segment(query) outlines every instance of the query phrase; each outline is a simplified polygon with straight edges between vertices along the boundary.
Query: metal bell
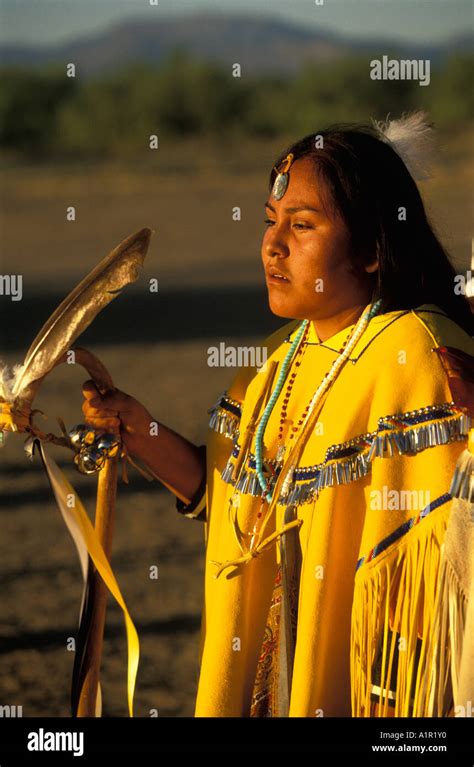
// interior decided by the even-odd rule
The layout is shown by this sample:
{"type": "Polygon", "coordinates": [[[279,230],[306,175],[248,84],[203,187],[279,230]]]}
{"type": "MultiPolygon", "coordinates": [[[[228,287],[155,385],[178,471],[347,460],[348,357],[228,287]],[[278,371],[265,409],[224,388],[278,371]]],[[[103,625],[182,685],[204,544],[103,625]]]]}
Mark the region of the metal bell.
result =
{"type": "Polygon", "coordinates": [[[96,448],[108,457],[115,457],[118,453],[121,447],[121,441],[119,436],[115,434],[111,433],[106,433],[99,436],[96,443],[96,448]]]}
{"type": "Polygon", "coordinates": [[[95,431],[90,427],[86,427],[86,430],[83,437],[82,445],[85,446],[90,446],[94,444],[98,436],[96,431],[95,431]]]}
{"type": "Polygon", "coordinates": [[[85,435],[90,429],[84,424],[78,424],[71,429],[68,434],[71,443],[75,448],[79,450],[83,442],[85,435]]]}
{"type": "Polygon", "coordinates": [[[93,474],[98,472],[103,468],[106,459],[105,455],[94,446],[83,449],[74,457],[74,461],[79,471],[84,474],[93,474]]]}

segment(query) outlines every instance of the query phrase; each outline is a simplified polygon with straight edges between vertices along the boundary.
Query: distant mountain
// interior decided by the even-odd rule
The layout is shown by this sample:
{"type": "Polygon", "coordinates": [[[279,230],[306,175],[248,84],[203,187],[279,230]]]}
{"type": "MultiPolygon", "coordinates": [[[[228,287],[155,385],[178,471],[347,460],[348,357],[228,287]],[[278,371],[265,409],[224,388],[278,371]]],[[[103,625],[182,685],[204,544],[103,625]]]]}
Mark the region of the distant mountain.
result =
{"type": "Polygon", "coordinates": [[[152,23],[134,19],[109,27],[106,31],[57,45],[45,47],[33,47],[17,45],[0,45],[0,64],[36,67],[55,62],[74,62],[84,76],[101,75],[133,62],[140,62],[157,65],[173,51],[182,50],[190,55],[227,64],[240,63],[243,70],[252,73],[268,72],[291,73],[305,62],[333,59],[351,53],[363,52],[378,57],[386,53],[409,58],[429,58],[434,63],[453,53],[472,50],[474,36],[466,35],[439,46],[414,45],[395,40],[349,39],[327,31],[323,32],[268,18],[237,15],[229,16],[207,13],[182,17],[167,17],[152,23]]]}

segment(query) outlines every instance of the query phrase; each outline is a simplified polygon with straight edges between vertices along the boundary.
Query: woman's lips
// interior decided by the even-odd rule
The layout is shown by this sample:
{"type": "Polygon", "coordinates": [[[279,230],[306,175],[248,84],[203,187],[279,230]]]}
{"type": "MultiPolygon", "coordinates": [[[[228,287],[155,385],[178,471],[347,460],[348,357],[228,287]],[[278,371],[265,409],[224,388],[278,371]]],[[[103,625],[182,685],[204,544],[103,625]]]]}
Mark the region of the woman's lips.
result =
{"type": "Polygon", "coordinates": [[[290,284],[290,280],[284,275],[278,272],[273,273],[267,272],[267,283],[274,285],[285,286],[290,284]]]}

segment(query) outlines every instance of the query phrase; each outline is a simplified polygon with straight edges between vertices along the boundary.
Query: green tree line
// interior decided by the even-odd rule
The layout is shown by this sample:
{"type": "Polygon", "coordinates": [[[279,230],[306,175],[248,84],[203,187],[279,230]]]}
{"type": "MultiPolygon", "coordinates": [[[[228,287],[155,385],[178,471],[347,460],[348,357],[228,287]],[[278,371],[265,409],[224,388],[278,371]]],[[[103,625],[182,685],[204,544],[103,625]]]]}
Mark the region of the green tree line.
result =
{"type": "Polygon", "coordinates": [[[54,68],[39,70],[4,68],[0,71],[0,142],[3,152],[25,157],[102,158],[137,154],[147,147],[150,134],[180,141],[183,137],[210,136],[225,141],[226,137],[272,138],[280,134],[295,135],[312,132],[332,122],[365,121],[370,118],[383,119],[413,109],[426,108],[438,126],[471,120],[474,112],[472,84],[474,56],[454,56],[441,67],[432,70],[430,86],[422,87],[415,81],[374,81],[370,79],[368,58],[352,57],[317,65],[306,65],[295,76],[288,78],[267,75],[234,77],[229,69],[176,53],[159,69],[137,64],[108,76],[89,80],[67,77],[65,71],[54,68]]]}

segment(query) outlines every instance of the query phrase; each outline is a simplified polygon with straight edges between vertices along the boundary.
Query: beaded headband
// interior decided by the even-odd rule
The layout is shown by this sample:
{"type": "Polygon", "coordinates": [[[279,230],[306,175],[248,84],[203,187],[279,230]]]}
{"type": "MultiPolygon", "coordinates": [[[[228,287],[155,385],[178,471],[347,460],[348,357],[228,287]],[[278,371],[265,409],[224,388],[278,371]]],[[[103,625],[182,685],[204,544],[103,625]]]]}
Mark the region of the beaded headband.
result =
{"type": "Polygon", "coordinates": [[[294,159],[294,155],[289,153],[279,166],[284,165],[280,171],[276,166],[274,169],[278,174],[276,178],[273,186],[271,195],[274,199],[279,200],[283,197],[287,189],[289,181],[289,169],[294,159]]]}

